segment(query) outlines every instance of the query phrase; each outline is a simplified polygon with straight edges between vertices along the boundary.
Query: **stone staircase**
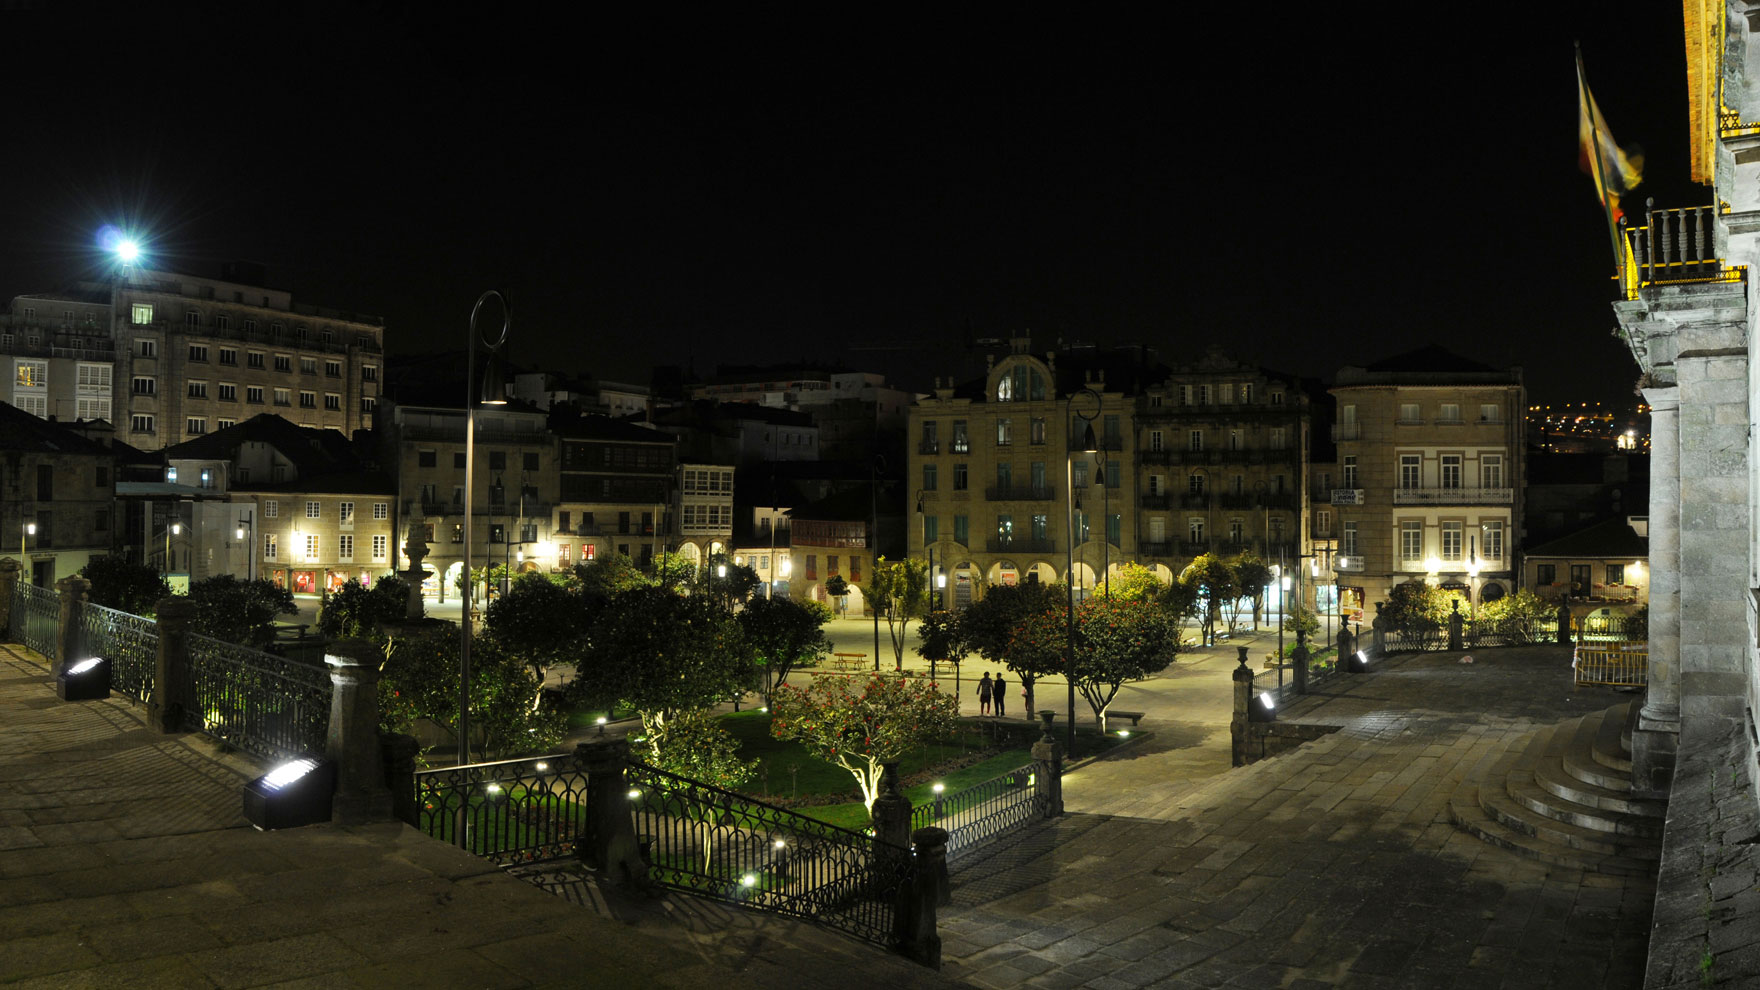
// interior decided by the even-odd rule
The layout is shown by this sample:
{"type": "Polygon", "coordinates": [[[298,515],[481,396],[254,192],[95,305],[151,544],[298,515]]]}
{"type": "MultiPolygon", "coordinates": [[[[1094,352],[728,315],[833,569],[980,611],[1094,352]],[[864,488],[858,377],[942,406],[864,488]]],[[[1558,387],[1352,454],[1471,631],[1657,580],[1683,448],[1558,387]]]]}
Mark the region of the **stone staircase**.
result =
{"type": "Polygon", "coordinates": [[[1532,859],[1567,868],[1616,875],[1656,874],[1666,803],[1631,796],[1630,728],[1640,701],[1633,701],[1534,732],[1493,757],[1483,775],[1465,780],[1449,800],[1451,821],[1469,834],[1532,859]]]}

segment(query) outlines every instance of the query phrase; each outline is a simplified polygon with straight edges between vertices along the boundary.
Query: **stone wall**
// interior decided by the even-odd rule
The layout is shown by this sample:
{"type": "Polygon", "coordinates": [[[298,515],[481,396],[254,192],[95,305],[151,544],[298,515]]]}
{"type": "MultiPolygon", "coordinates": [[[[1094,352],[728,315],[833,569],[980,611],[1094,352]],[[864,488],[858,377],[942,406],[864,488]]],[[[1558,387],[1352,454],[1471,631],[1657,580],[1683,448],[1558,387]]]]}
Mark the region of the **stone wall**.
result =
{"type": "Polygon", "coordinates": [[[1340,726],[1275,722],[1253,723],[1249,722],[1239,757],[1239,764],[1249,764],[1281,754],[1308,742],[1338,730],[1340,726]]]}

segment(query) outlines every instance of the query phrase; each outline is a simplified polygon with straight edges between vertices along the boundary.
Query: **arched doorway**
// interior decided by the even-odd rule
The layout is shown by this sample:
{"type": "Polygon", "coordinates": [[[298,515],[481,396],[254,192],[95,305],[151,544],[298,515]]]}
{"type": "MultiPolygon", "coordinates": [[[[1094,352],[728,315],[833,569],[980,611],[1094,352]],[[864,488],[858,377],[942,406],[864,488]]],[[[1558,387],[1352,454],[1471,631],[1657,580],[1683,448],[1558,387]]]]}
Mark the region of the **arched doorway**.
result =
{"type": "Polygon", "coordinates": [[[1082,601],[1095,589],[1097,582],[1097,574],[1095,569],[1085,562],[1081,561],[1076,561],[1068,578],[1076,601],[1082,601]]]}
{"type": "Polygon", "coordinates": [[[1020,583],[1022,579],[1021,573],[1014,562],[1005,560],[992,564],[986,576],[987,583],[992,586],[1012,586],[1020,583]]]}

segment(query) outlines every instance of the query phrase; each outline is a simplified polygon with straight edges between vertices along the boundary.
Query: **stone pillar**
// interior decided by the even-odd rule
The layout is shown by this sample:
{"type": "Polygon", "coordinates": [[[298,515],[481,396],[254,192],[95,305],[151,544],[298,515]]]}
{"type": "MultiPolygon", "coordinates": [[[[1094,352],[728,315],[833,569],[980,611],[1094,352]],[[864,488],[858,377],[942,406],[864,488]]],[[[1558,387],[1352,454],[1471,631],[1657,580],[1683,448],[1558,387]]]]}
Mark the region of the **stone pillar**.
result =
{"type": "Polygon", "coordinates": [[[1572,613],[1568,603],[1561,603],[1558,608],[1557,615],[1557,644],[1567,646],[1572,645],[1572,613]]]}
{"type": "Polygon", "coordinates": [[[159,733],[172,733],[184,731],[185,712],[191,706],[193,690],[188,654],[188,632],[196,609],[186,596],[170,596],[160,600],[155,608],[158,639],[152,693],[148,708],[148,725],[159,733]]]}
{"type": "Polygon", "coordinates": [[[5,636],[10,641],[16,641],[18,637],[13,632],[11,625],[11,610],[17,587],[21,566],[17,560],[9,557],[0,559],[0,636],[5,636]]]}
{"type": "Polygon", "coordinates": [[[1386,655],[1386,633],[1387,619],[1381,614],[1385,602],[1376,602],[1377,615],[1372,622],[1372,638],[1377,655],[1386,655]]]}
{"type": "Polygon", "coordinates": [[[1051,710],[1041,710],[1039,715],[1043,722],[1044,732],[1040,739],[1031,747],[1031,754],[1037,766],[1036,775],[1036,795],[1044,802],[1046,818],[1060,816],[1064,811],[1061,792],[1061,778],[1064,756],[1061,745],[1054,735],[1053,722],[1057,713],[1051,710]]]}
{"type": "Polygon", "coordinates": [[[1245,765],[1248,745],[1249,717],[1248,709],[1253,692],[1254,675],[1247,662],[1247,647],[1238,647],[1238,666],[1232,673],[1234,688],[1234,703],[1231,721],[1232,765],[1237,767],[1245,765]]]}
{"type": "Polygon", "coordinates": [[[1451,600],[1452,610],[1448,620],[1448,650],[1453,651],[1459,651],[1463,649],[1463,638],[1462,617],[1459,611],[1459,599],[1451,600]]]}
{"type": "Polygon", "coordinates": [[[1295,692],[1299,695],[1306,695],[1309,685],[1309,668],[1310,658],[1308,649],[1300,640],[1292,650],[1293,674],[1293,684],[1295,692]]]}
{"type": "Polygon", "coordinates": [[[900,952],[908,958],[932,969],[941,969],[941,942],[937,930],[937,907],[950,904],[951,898],[946,865],[947,832],[939,827],[927,826],[913,832],[911,838],[914,851],[912,879],[897,918],[900,952]]]}
{"type": "Polygon", "coordinates": [[[1348,628],[1340,628],[1337,634],[1336,641],[1336,659],[1341,664],[1352,654],[1356,652],[1355,637],[1348,628]]]}
{"type": "Polygon", "coordinates": [[[380,738],[384,777],[392,798],[392,814],[398,820],[419,827],[419,815],[414,790],[415,760],[420,751],[419,740],[407,734],[385,733],[380,738]]]}
{"type": "Polygon", "coordinates": [[[1648,684],[1632,738],[1633,792],[1642,797],[1666,797],[1671,783],[1681,721],[1681,576],[1679,388],[1645,388],[1644,398],[1651,407],[1651,478],[1649,524],[1649,577],[1648,684]]]}
{"type": "Polygon", "coordinates": [[[375,643],[361,639],[342,639],[331,642],[325,649],[325,661],[330,670],[333,690],[325,756],[336,766],[336,784],[332,820],[338,824],[351,825],[392,819],[392,795],[386,783],[384,755],[380,747],[378,693],[379,670],[385,658],[375,643]]]}
{"type": "Polygon", "coordinates": [[[625,775],[629,754],[629,742],[619,738],[606,738],[577,744],[576,755],[588,772],[587,819],[585,831],[577,843],[577,851],[585,864],[615,884],[628,886],[646,884],[647,868],[636,837],[625,775]]]}
{"type": "Polygon", "coordinates": [[[59,598],[59,619],[56,639],[57,655],[54,670],[58,674],[66,670],[68,666],[85,658],[81,614],[88,597],[89,583],[78,575],[57,580],[56,587],[59,598]]]}
{"type": "Polygon", "coordinates": [[[871,808],[871,818],[874,830],[874,855],[877,862],[899,855],[899,849],[909,849],[910,843],[912,806],[899,787],[898,761],[882,763],[882,773],[878,795],[871,808]]]}

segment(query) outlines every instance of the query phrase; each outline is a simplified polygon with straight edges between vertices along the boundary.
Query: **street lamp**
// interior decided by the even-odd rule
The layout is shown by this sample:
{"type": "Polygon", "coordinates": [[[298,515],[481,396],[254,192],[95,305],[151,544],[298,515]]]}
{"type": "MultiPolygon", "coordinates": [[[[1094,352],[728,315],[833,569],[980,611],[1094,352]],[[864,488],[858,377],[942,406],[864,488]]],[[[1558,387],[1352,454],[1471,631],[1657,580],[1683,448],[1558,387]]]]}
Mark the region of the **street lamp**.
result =
{"type": "Polygon", "coordinates": [[[20,554],[21,564],[23,563],[26,553],[26,535],[36,535],[37,527],[36,522],[26,522],[21,523],[21,545],[20,554]]]}
{"type": "Polygon", "coordinates": [[[245,546],[247,557],[247,580],[255,580],[255,570],[254,539],[249,538],[253,536],[253,520],[250,516],[241,519],[235,531],[236,538],[245,546]]]}
{"type": "Polygon", "coordinates": [[[173,571],[173,562],[171,546],[171,536],[176,535],[181,535],[181,523],[173,522],[167,527],[166,534],[165,571],[167,576],[173,571]]]}
{"type": "Polygon", "coordinates": [[[485,405],[504,405],[506,401],[499,360],[501,350],[506,343],[510,328],[510,308],[505,295],[494,289],[483,293],[473,306],[467,331],[466,452],[464,487],[463,568],[466,589],[462,608],[457,751],[457,765],[469,764],[470,651],[472,632],[471,608],[474,596],[474,584],[469,573],[472,556],[472,529],[475,408],[479,401],[485,405]],[[502,308],[503,322],[498,337],[492,342],[478,330],[478,319],[483,306],[493,296],[502,308]],[[479,344],[489,350],[489,356],[482,382],[475,382],[475,359],[479,344]]]}
{"type": "Polygon", "coordinates": [[[1072,759],[1075,741],[1075,643],[1073,550],[1076,539],[1075,516],[1075,493],[1073,481],[1073,455],[1078,452],[1070,442],[1074,417],[1079,415],[1084,424],[1080,444],[1082,453],[1094,453],[1098,447],[1092,424],[1093,419],[1099,414],[1103,404],[1100,394],[1091,388],[1085,387],[1066,399],[1065,431],[1066,435],[1066,493],[1068,498],[1067,513],[1066,576],[1066,654],[1067,703],[1066,750],[1072,759]],[[1093,412],[1085,414],[1075,414],[1074,405],[1077,397],[1092,397],[1093,412]]]}

